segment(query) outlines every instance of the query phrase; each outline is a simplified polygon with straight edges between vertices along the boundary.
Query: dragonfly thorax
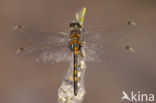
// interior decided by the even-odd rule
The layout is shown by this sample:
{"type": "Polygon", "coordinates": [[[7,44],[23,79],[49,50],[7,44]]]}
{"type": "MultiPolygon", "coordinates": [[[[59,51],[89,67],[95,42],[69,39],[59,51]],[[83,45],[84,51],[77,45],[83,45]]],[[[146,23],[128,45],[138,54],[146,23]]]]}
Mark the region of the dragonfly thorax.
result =
{"type": "Polygon", "coordinates": [[[72,23],[71,22],[70,27],[73,28],[71,31],[70,37],[69,46],[68,46],[71,51],[72,51],[76,50],[74,49],[75,47],[78,48],[78,52],[81,48],[83,46],[81,45],[82,39],[80,29],[81,25],[80,27],[79,23],[74,22],[76,23],[72,23]]]}

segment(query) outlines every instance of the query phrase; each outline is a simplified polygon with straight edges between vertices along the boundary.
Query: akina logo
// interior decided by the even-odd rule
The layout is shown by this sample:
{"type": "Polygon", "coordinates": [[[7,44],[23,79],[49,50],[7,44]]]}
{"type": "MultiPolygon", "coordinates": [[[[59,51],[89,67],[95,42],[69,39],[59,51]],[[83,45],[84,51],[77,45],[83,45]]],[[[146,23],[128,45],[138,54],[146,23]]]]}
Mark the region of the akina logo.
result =
{"type": "Polygon", "coordinates": [[[153,102],[154,100],[154,94],[150,93],[150,94],[141,93],[140,91],[136,92],[132,91],[129,93],[124,92],[126,91],[122,91],[122,95],[123,95],[121,99],[121,101],[128,100],[128,101],[132,101],[133,102],[134,101],[135,102],[139,101],[138,102],[142,101],[153,102]]]}

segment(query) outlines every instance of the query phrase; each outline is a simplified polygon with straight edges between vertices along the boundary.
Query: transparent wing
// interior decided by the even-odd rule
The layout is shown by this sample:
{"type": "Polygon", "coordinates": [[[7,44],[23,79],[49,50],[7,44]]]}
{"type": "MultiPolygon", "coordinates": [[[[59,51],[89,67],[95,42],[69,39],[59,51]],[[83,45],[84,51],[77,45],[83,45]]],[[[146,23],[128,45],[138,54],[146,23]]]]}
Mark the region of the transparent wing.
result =
{"type": "Polygon", "coordinates": [[[17,54],[26,58],[31,59],[34,61],[39,62],[61,62],[68,61],[72,59],[71,57],[72,57],[71,53],[68,49],[67,47],[68,43],[69,36],[67,33],[61,32],[41,32],[34,29],[20,26],[20,27],[13,28],[16,34],[16,39],[19,45],[19,49],[17,49],[16,54],[17,54]]]}
{"type": "Polygon", "coordinates": [[[83,33],[82,34],[83,38],[85,42],[96,42],[97,45],[98,43],[101,44],[101,43],[106,44],[110,44],[110,43],[119,41],[123,39],[124,40],[125,38],[123,37],[125,37],[135,30],[136,26],[128,24],[123,24],[119,25],[114,25],[114,26],[102,29],[95,30],[95,29],[87,31],[83,33]],[[108,41],[112,40],[111,41],[111,42],[108,41]]]}
{"type": "Polygon", "coordinates": [[[85,48],[86,54],[86,60],[89,61],[97,61],[112,60],[114,57],[119,56],[126,55],[134,53],[134,51],[132,47],[131,46],[131,41],[130,37],[135,31],[135,27],[136,26],[127,24],[125,25],[114,26],[109,28],[98,30],[91,31],[85,32],[81,35],[83,35],[84,42],[86,42],[85,48]]]}
{"type": "Polygon", "coordinates": [[[63,44],[62,46],[56,47],[41,47],[43,48],[39,47],[41,48],[31,47],[20,48],[16,51],[16,55],[17,54],[25,58],[30,59],[37,62],[41,62],[48,63],[46,62],[52,63],[63,62],[67,62],[71,60],[72,60],[72,55],[71,51],[69,51],[67,47],[63,47],[63,44]]]}
{"type": "Polygon", "coordinates": [[[47,45],[45,46],[50,45],[48,46],[56,44],[57,46],[57,44],[66,43],[66,40],[67,42],[69,38],[69,34],[64,32],[55,32],[57,31],[49,32],[42,32],[38,30],[36,30],[32,28],[24,26],[17,26],[13,28],[14,31],[16,35],[17,40],[21,42],[21,43],[35,45],[35,46],[38,45],[42,46],[47,45]]]}

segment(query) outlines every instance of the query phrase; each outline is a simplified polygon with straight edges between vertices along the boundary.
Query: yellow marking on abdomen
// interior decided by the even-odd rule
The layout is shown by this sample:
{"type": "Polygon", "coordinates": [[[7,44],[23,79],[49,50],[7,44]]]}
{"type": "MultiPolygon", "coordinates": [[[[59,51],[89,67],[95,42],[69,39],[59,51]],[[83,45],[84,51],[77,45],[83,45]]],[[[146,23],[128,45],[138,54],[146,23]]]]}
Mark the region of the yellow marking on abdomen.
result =
{"type": "Polygon", "coordinates": [[[77,70],[74,71],[75,75],[77,74],[77,70]]]}
{"type": "Polygon", "coordinates": [[[74,55],[77,55],[77,51],[74,51],[74,55]]]}
{"type": "Polygon", "coordinates": [[[74,81],[76,82],[77,81],[77,77],[74,77],[74,81]]]}
{"type": "Polygon", "coordinates": [[[74,65],[75,69],[77,65],[76,66],[76,62],[74,65]]]}

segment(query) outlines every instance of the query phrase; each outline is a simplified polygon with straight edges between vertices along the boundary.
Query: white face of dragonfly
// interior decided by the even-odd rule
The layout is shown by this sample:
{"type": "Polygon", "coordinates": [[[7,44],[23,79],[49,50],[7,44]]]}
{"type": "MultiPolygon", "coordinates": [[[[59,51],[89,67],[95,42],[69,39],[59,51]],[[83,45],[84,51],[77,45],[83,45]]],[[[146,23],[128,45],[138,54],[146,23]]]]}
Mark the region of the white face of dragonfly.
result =
{"type": "Polygon", "coordinates": [[[74,30],[79,30],[79,28],[76,24],[73,29],[74,30]]]}
{"type": "Polygon", "coordinates": [[[71,31],[76,31],[80,29],[76,26],[70,28],[71,31]]]}

